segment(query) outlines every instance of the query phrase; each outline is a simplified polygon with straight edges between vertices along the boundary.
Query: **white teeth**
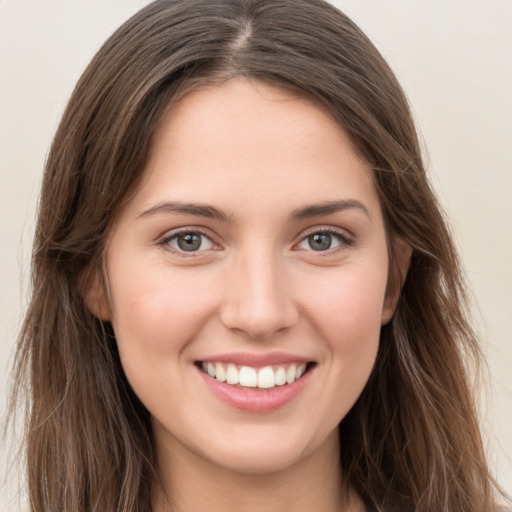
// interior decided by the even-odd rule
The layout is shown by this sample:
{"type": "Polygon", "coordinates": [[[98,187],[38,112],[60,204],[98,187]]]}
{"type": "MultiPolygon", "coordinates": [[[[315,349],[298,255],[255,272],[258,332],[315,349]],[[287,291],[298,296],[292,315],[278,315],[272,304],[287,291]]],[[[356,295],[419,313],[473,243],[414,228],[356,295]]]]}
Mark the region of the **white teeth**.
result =
{"type": "Polygon", "coordinates": [[[226,380],[228,384],[230,384],[235,385],[239,383],[239,373],[235,365],[231,364],[227,364],[226,380]]]}
{"type": "Polygon", "coordinates": [[[307,364],[292,364],[286,368],[283,366],[272,367],[268,366],[258,369],[247,366],[238,367],[233,364],[225,364],[218,362],[202,362],[201,367],[203,371],[220,382],[226,382],[231,385],[235,385],[239,384],[244,387],[256,387],[262,389],[269,389],[278,386],[282,386],[286,384],[291,384],[301,377],[305,373],[307,364]]]}
{"type": "Polygon", "coordinates": [[[289,384],[293,383],[295,381],[296,377],[296,365],[292,364],[288,369],[286,373],[286,382],[289,384]]]}
{"type": "Polygon", "coordinates": [[[257,387],[257,374],[255,369],[247,366],[241,366],[239,374],[239,382],[241,386],[248,387],[257,387]]]}
{"type": "Polygon", "coordinates": [[[218,381],[223,382],[225,382],[227,378],[226,373],[222,364],[220,363],[216,363],[215,366],[215,377],[218,381]]]}
{"type": "Polygon", "coordinates": [[[275,385],[284,385],[286,382],[286,372],[283,367],[280,367],[276,370],[275,375],[275,385]]]}
{"type": "Polygon", "coordinates": [[[261,369],[258,373],[257,386],[260,388],[271,388],[275,386],[275,376],[272,367],[268,366],[261,369]]]}

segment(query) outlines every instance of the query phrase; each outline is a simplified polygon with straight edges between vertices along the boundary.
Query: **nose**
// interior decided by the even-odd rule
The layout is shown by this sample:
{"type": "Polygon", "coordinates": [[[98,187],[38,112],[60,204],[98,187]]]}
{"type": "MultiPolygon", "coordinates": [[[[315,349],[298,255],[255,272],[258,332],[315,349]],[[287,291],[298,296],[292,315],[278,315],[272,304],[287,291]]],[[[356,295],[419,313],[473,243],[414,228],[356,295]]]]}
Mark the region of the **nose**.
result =
{"type": "Polygon", "coordinates": [[[278,257],[274,257],[260,253],[242,256],[237,264],[231,269],[225,283],[223,304],[220,312],[221,320],[225,327],[231,330],[243,332],[253,339],[267,339],[279,332],[289,329],[297,323],[299,316],[296,305],[293,300],[291,287],[278,257]]]}

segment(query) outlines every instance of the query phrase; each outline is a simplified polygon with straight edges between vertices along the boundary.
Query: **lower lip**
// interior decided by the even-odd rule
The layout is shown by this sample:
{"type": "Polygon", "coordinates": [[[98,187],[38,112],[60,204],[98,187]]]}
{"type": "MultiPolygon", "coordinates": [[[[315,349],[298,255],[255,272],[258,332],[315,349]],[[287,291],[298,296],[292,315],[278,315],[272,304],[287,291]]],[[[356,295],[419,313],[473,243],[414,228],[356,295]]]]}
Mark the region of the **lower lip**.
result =
{"type": "Polygon", "coordinates": [[[197,370],[203,380],[212,392],[222,401],[228,405],[239,410],[247,412],[262,413],[271,412],[280,409],[289,403],[299,395],[310,379],[313,368],[310,368],[306,373],[293,383],[265,390],[256,390],[249,388],[239,388],[219,381],[198,369],[197,370]]]}

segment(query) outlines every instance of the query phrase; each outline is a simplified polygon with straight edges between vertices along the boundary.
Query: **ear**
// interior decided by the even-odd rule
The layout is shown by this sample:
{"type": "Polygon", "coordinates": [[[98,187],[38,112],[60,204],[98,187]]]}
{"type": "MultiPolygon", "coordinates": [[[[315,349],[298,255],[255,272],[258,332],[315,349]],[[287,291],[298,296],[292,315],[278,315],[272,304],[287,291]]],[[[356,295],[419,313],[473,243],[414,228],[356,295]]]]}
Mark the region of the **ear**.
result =
{"type": "Polygon", "coordinates": [[[399,237],[395,237],[392,242],[392,254],[390,262],[388,285],[381,318],[381,324],[384,325],[390,321],[396,309],[402,288],[407,276],[411,260],[412,252],[412,247],[406,241],[399,237]]]}
{"type": "Polygon", "coordinates": [[[86,305],[90,312],[99,319],[103,321],[111,321],[111,311],[108,299],[107,287],[103,276],[100,271],[97,269],[89,272],[84,277],[84,292],[83,294],[86,305]]]}

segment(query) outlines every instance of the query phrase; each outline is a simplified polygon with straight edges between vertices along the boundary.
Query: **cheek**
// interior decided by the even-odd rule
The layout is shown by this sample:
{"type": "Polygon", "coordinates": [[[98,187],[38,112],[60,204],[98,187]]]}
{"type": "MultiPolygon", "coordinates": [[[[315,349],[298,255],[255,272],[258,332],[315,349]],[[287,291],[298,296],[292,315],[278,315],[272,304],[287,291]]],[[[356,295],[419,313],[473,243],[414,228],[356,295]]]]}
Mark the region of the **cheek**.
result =
{"type": "Polygon", "coordinates": [[[387,280],[387,270],[383,264],[383,269],[366,266],[360,266],[356,268],[343,268],[335,275],[329,275],[322,279],[314,279],[308,289],[308,306],[309,314],[315,318],[319,328],[328,333],[327,338],[331,339],[345,336],[352,332],[352,336],[346,336],[354,341],[365,339],[365,333],[371,333],[380,332],[381,323],[387,280]]]}
{"type": "Polygon", "coordinates": [[[352,268],[341,271],[335,279],[317,280],[309,297],[308,310],[305,314],[314,326],[320,338],[326,345],[326,357],[330,358],[335,376],[347,382],[353,382],[356,388],[363,386],[373,367],[379,344],[383,306],[386,286],[386,272],[376,268],[363,266],[358,269],[352,268]]]}
{"type": "Polygon", "coordinates": [[[144,265],[142,272],[129,272],[120,268],[113,273],[112,280],[116,285],[111,294],[112,322],[123,366],[129,380],[157,373],[159,368],[169,375],[179,371],[178,363],[188,343],[207,320],[214,308],[212,307],[213,293],[207,282],[193,279],[185,273],[175,272],[168,268],[148,265],[144,265]],[[197,282],[203,283],[198,287],[197,282]]]}
{"type": "Polygon", "coordinates": [[[346,267],[325,277],[318,273],[313,281],[308,281],[310,293],[303,303],[308,305],[303,311],[303,316],[314,330],[309,333],[323,346],[321,363],[323,382],[316,403],[317,409],[325,412],[325,429],[333,429],[347,414],[358,399],[367,383],[374,366],[379,346],[381,326],[381,317],[386,286],[386,261],[380,266],[365,265],[346,267]]]}

